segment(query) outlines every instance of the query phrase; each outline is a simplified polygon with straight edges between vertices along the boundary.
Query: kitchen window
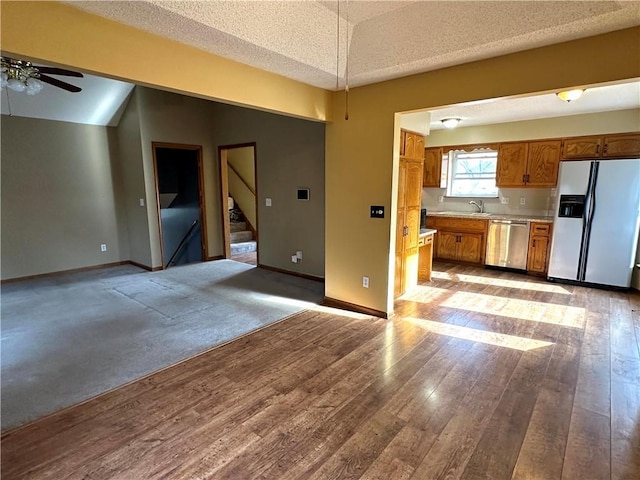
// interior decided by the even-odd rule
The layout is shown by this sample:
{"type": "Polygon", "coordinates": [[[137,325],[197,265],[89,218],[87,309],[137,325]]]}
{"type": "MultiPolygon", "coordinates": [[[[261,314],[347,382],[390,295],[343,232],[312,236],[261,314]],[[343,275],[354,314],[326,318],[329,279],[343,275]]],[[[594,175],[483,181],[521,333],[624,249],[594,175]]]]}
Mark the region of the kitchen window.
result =
{"type": "Polygon", "coordinates": [[[447,196],[456,197],[498,197],[498,189],[496,185],[497,155],[497,150],[487,149],[478,149],[470,152],[459,150],[453,150],[449,152],[449,162],[447,189],[447,196]]]}

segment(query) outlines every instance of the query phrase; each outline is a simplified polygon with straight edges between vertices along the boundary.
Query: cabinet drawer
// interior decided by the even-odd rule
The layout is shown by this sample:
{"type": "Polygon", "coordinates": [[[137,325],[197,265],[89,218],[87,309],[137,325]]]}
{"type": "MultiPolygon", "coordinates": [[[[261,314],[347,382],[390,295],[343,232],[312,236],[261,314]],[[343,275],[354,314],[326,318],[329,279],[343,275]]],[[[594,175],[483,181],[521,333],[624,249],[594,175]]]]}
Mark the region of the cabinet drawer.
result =
{"type": "Polygon", "coordinates": [[[551,225],[547,223],[532,223],[531,226],[531,234],[534,235],[549,235],[550,233],[550,229],[551,225]]]}
{"type": "Polygon", "coordinates": [[[433,234],[428,234],[430,235],[425,235],[420,237],[418,242],[418,246],[422,246],[430,244],[434,243],[433,242],[433,234]]]}
{"type": "Polygon", "coordinates": [[[486,230],[487,220],[482,220],[455,218],[446,217],[444,218],[435,218],[436,229],[443,229],[461,231],[472,231],[483,232],[486,230]]]}

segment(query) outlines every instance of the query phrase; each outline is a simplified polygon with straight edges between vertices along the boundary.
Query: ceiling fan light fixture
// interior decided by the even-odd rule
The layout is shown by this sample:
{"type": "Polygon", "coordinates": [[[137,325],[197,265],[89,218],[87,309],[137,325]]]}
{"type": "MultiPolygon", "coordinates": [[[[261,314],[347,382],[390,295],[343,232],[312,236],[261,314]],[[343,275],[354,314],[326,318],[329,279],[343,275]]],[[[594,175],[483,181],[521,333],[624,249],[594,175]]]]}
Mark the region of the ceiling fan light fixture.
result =
{"type": "Polygon", "coordinates": [[[556,93],[557,97],[564,101],[568,103],[572,101],[576,100],[582,96],[585,90],[583,89],[573,89],[571,90],[563,91],[556,93]]]}
{"type": "Polygon", "coordinates": [[[460,123],[461,119],[459,118],[446,118],[441,120],[441,123],[448,129],[452,129],[456,127],[460,123]]]}
{"type": "Polygon", "coordinates": [[[27,95],[34,95],[40,92],[43,88],[43,82],[36,78],[28,78],[25,82],[27,95]]]}
{"type": "Polygon", "coordinates": [[[9,78],[7,82],[7,87],[12,90],[18,92],[23,92],[26,88],[26,87],[25,83],[21,80],[17,78],[9,78]]]}

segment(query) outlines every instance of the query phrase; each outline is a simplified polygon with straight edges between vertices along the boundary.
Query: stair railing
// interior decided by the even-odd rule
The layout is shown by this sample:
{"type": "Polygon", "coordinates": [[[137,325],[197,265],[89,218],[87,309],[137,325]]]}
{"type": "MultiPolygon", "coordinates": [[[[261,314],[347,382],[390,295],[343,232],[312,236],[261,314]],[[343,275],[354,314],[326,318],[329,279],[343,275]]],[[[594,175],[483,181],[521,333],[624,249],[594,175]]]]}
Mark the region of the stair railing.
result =
{"type": "Polygon", "coordinates": [[[196,218],[191,225],[189,229],[182,239],[178,246],[172,255],[167,263],[165,268],[171,266],[173,262],[177,256],[181,251],[186,244],[190,236],[199,222],[196,218]]]}

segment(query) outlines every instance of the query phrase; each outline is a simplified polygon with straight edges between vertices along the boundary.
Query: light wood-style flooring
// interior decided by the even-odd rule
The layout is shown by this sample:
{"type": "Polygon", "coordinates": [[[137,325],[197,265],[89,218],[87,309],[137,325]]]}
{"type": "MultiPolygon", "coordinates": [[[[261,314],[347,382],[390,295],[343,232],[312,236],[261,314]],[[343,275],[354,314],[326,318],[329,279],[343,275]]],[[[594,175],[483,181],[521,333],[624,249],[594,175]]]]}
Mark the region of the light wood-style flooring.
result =
{"type": "Polygon", "coordinates": [[[640,479],[640,296],[636,293],[623,293],[554,284],[520,274],[435,263],[433,279],[397,301],[395,319],[386,320],[327,309],[307,311],[129,385],[6,434],[2,439],[2,479],[205,479],[493,479],[640,479]]]}

